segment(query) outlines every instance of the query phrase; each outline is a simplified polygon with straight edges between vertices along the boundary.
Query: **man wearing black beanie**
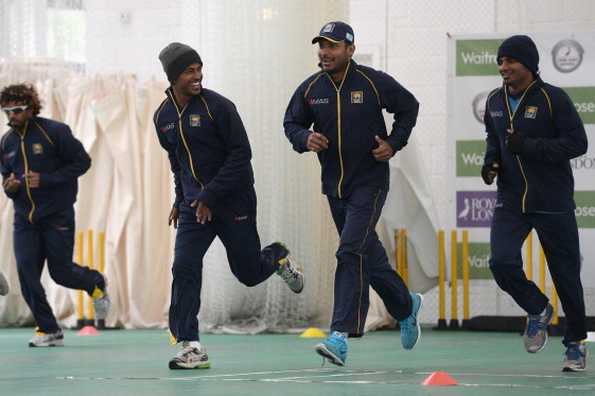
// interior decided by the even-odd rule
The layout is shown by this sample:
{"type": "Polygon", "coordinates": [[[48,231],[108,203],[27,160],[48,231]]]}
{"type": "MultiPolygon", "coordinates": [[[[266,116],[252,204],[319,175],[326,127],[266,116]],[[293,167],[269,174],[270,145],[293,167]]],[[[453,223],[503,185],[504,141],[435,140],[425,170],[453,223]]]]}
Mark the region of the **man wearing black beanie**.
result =
{"type": "Polygon", "coordinates": [[[159,142],[168,154],[174,178],[176,198],[169,216],[169,224],[177,228],[173,267],[173,278],[169,316],[169,328],[174,342],[182,344],[182,349],[169,363],[169,369],[208,368],[210,364],[206,352],[199,342],[198,318],[202,277],[203,257],[215,237],[219,237],[225,247],[232,273],[246,286],[256,286],[276,272],[294,293],[300,293],[304,285],[302,274],[294,268],[288,258],[289,250],[281,243],[275,242],[262,249],[256,225],[256,198],[249,140],[239,115],[233,103],[217,93],[202,87],[203,67],[202,61],[195,49],[180,43],[171,43],[162,50],[159,57],[171,86],[166,91],[166,98],[155,112],[154,121],[159,142]]]}
{"type": "Polygon", "coordinates": [[[546,295],[523,273],[521,248],[528,234],[535,228],[546,256],[549,269],[566,316],[566,329],[563,343],[567,347],[562,371],[583,371],[586,366],[586,322],[583,290],[580,278],[581,261],[578,231],[574,209],[574,180],[569,160],[585,153],[587,149],[587,139],[583,124],[570,98],[562,89],[543,82],[539,74],[539,55],[535,44],[528,36],[518,35],[504,40],[498,51],[497,59],[504,86],[491,92],[487,99],[484,120],[487,133],[487,147],[481,174],[486,184],[491,185],[497,176],[497,202],[492,221],[490,238],[491,248],[490,268],[498,285],[512,297],[528,314],[524,338],[525,349],[532,354],[544,349],[547,339],[547,327],[553,318],[553,309],[546,295]]]}

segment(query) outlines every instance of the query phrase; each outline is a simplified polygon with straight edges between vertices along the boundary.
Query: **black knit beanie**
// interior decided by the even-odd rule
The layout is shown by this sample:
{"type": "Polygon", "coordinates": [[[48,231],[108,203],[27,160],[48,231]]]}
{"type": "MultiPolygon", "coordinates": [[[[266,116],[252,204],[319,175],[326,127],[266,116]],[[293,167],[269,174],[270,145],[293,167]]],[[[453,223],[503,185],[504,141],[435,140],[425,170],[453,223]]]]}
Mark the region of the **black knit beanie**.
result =
{"type": "Polygon", "coordinates": [[[159,55],[159,59],[161,63],[169,81],[172,82],[177,79],[180,74],[190,65],[197,63],[202,65],[202,61],[198,53],[194,49],[187,45],[181,43],[173,42],[162,49],[159,55]]]}
{"type": "Polygon", "coordinates": [[[539,54],[536,46],[532,39],[525,35],[514,35],[503,41],[498,50],[497,57],[498,64],[501,64],[501,57],[508,57],[516,60],[523,64],[526,68],[532,72],[535,77],[538,73],[539,54]]]}

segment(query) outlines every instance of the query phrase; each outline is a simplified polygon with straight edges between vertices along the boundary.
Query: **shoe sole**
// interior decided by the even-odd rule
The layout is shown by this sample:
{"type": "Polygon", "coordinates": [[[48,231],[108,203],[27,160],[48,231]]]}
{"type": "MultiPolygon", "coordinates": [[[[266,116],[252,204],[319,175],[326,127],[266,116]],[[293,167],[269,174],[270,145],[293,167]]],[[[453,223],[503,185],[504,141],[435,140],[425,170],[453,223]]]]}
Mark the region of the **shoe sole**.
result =
{"type": "Polygon", "coordinates": [[[344,366],[344,361],[343,361],[337,356],[329,350],[328,350],[324,344],[319,344],[315,347],[315,351],[324,358],[328,360],[333,364],[337,365],[338,366],[344,366]]]}
{"type": "MultiPolygon", "coordinates": [[[[304,287],[304,282],[302,279],[302,284],[300,289],[298,291],[292,290],[295,294],[299,294],[303,291],[304,287]]],[[[303,273],[302,276],[303,278],[303,273]]]]}
{"type": "Polygon", "coordinates": [[[546,326],[544,343],[543,344],[539,349],[533,351],[526,348],[526,351],[533,354],[538,353],[544,349],[548,343],[549,337],[548,333],[547,328],[551,323],[553,320],[553,310],[552,312],[546,326]]]}
{"type": "Polygon", "coordinates": [[[422,294],[418,293],[416,293],[420,298],[420,304],[417,311],[416,315],[416,319],[417,325],[416,325],[418,333],[418,336],[414,344],[409,348],[403,348],[406,350],[412,350],[419,342],[421,338],[421,327],[420,323],[418,319],[418,316],[423,306],[423,302],[424,298],[422,294]]]}
{"type": "Polygon", "coordinates": [[[56,342],[40,344],[29,343],[29,347],[33,348],[42,347],[62,347],[64,346],[64,342],[62,341],[58,341],[56,342]]]}
{"type": "Polygon", "coordinates": [[[186,366],[177,362],[173,361],[169,361],[169,369],[176,370],[180,370],[201,369],[206,369],[210,368],[210,364],[209,362],[196,365],[197,366],[186,366]]]}
{"type": "Polygon", "coordinates": [[[576,368],[572,367],[567,366],[563,367],[562,372],[583,372],[587,369],[583,368],[576,368]]]}

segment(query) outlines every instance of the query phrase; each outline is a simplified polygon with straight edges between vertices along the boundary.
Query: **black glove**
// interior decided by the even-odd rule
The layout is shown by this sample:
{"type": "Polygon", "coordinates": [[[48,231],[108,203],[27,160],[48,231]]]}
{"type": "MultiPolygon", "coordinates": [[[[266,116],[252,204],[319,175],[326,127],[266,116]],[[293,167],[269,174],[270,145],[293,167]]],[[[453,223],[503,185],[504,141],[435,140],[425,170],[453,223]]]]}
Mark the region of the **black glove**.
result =
{"type": "Polygon", "coordinates": [[[484,164],[481,169],[481,175],[485,183],[485,184],[490,185],[492,184],[494,180],[497,175],[499,168],[499,167],[498,163],[494,162],[493,164],[484,164]]]}
{"type": "Polygon", "coordinates": [[[513,132],[515,133],[508,133],[506,140],[506,145],[510,152],[514,154],[521,154],[523,150],[523,145],[524,139],[522,134],[518,132],[513,132]]]}

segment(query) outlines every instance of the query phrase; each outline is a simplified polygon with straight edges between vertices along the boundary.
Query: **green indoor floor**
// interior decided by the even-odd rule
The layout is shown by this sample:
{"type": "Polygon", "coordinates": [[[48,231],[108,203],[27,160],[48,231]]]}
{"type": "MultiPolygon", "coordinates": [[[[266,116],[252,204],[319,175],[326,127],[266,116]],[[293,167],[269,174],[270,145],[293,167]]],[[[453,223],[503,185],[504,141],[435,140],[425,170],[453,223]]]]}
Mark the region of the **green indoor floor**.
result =
{"type": "Polygon", "coordinates": [[[83,396],[148,395],[312,395],[502,395],[595,395],[595,366],[583,373],[564,373],[560,371],[563,349],[559,338],[552,338],[544,351],[534,356],[524,352],[520,335],[509,333],[442,332],[425,330],[420,342],[413,351],[401,350],[398,332],[388,331],[371,333],[359,340],[351,340],[347,366],[341,369],[328,364],[321,368],[321,360],[312,350],[317,340],[299,338],[295,335],[266,335],[248,336],[226,335],[204,335],[202,341],[207,348],[212,367],[206,370],[170,371],[167,365],[169,359],[178,350],[169,344],[165,330],[134,330],[105,331],[96,337],[78,337],[74,331],[65,332],[65,348],[28,348],[27,343],[33,329],[0,329],[0,395],[79,395],[83,396]],[[448,371],[459,382],[459,386],[434,388],[421,386],[421,382],[433,371],[448,371]]]}

